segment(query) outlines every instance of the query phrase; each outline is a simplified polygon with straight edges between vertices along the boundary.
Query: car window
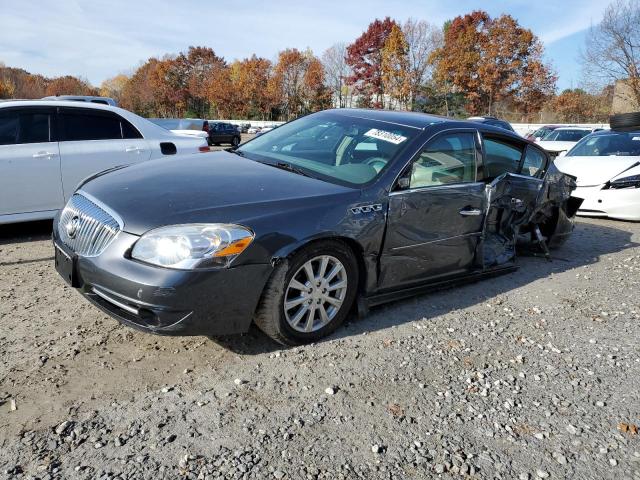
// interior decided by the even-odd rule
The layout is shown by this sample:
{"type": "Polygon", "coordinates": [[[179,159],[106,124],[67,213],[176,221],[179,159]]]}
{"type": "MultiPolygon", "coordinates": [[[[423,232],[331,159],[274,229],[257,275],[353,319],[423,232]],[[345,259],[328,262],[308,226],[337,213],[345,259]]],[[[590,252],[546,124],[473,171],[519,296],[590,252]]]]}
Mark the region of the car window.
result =
{"type": "Polygon", "coordinates": [[[8,145],[17,143],[18,125],[18,117],[17,112],[13,111],[8,112],[0,112],[0,145],[8,145]]]}
{"type": "Polygon", "coordinates": [[[121,118],[122,135],[124,139],[138,139],[143,138],[142,134],[129,122],[123,118],[121,118]]]}
{"type": "Polygon", "coordinates": [[[519,168],[520,161],[523,152],[523,148],[501,140],[488,138],[484,137],[484,148],[485,152],[484,163],[485,175],[487,179],[491,180],[505,173],[517,173],[519,168]]]}
{"type": "Polygon", "coordinates": [[[114,115],[95,114],[90,112],[62,112],[62,121],[64,133],[64,139],[67,141],[75,141],[98,140],[122,139],[122,132],[120,122],[118,117],[114,115]]]}
{"type": "Polygon", "coordinates": [[[542,140],[545,141],[560,141],[577,142],[590,133],[590,131],[586,130],[554,130],[545,136],[542,140]]]}
{"type": "Polygon", "coordinates": [[[533,176],[537,176],[539,172],[545,168],[546,159],[544,155],[541,151],[534,147],[528,146],[524,160],[522,170],[523,175],[533,176]]]}
{"type": "Polygon", "coordinates": [[[50,115],[44,112],[12,111],[0,115],[0,145],[15,144],[41,143],[50,141],[50,115]]]}
{"type": "Polygon", "coordinates": [[[455,133],[441,136],[427,146],[413,163],[411,169],[410,188],[418,188],[437,185],[472,182],[476,180],[476,153],[474,137],[474,133],[455,133]]]}

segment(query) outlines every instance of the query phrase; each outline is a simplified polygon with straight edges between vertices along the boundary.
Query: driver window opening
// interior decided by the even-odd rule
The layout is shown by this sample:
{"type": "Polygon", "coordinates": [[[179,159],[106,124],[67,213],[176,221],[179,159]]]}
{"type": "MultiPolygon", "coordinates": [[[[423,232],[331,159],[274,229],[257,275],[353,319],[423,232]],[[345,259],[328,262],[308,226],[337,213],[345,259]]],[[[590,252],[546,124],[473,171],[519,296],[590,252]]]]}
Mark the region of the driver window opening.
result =
{"type": "Polygon", "coordinates": [[[473,182],[476,180],[476,151],[474,133],[461,133],[442,135],[425,148],[411,166],[409,182],[405,179],[404,184],[408,183],[410,189],[432,186],[473,182]]]}

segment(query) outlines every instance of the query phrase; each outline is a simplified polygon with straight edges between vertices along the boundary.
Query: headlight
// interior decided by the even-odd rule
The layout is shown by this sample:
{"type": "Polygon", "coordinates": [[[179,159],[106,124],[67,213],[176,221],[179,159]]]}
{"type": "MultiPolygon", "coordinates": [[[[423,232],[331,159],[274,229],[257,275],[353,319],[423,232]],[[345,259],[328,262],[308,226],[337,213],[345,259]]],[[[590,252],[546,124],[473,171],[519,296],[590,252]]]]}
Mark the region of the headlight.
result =
{"type": "Polygon", "coordinates": [[[610,182],[609,186],[614,189],[627,188],[640,188],[640,175],[634,175],[627,177],[621,178],[614,181],[610,182]]]}
{"type": "Polygon", "coordinates": [[[145,233],[135,244],[131,254],[132,258],[148,263],[164,267],[179,269],[186,269],[203,268],[228,265],[234,258],[247,248],[254,238],[253,232],[246,227],[228,224],[186,224],[158,228],[145,233]]]}

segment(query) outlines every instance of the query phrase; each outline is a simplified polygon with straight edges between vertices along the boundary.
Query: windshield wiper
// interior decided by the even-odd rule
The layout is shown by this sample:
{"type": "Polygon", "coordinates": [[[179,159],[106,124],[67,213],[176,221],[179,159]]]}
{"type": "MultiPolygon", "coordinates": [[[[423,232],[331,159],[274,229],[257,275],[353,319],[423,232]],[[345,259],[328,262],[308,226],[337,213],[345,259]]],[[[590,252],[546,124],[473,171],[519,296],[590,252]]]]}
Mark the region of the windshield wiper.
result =
{"type": "Polygon", "coordinates": [[[283,162],[278,162],[274,163],[265,163],[267,164],[283,170],[284,170],[304,176],[311,178],[316,178],[304,170],[293,165],[289,163],[283,162]]]}

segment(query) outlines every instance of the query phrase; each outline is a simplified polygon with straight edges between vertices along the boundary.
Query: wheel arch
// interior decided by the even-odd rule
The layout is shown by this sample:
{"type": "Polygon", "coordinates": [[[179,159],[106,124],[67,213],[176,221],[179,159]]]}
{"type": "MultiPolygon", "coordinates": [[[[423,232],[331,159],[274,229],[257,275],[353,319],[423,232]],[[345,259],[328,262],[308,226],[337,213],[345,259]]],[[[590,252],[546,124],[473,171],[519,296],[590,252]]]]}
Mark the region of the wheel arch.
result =
{"type": "Polygon", "coordinates": [[[279,263],[290,258],[301,250],[312,245],[328,241],[336,241],[344,243],[352,253],[358,267],[358,293],[362,293],[364,287],[367,283],[367,270],[365,262],[363,246],[356,240],[350,237],[334,234],[317,236],[299,241],[284,247],[272,256],[272,264],[274,267],[279,263]]]}

